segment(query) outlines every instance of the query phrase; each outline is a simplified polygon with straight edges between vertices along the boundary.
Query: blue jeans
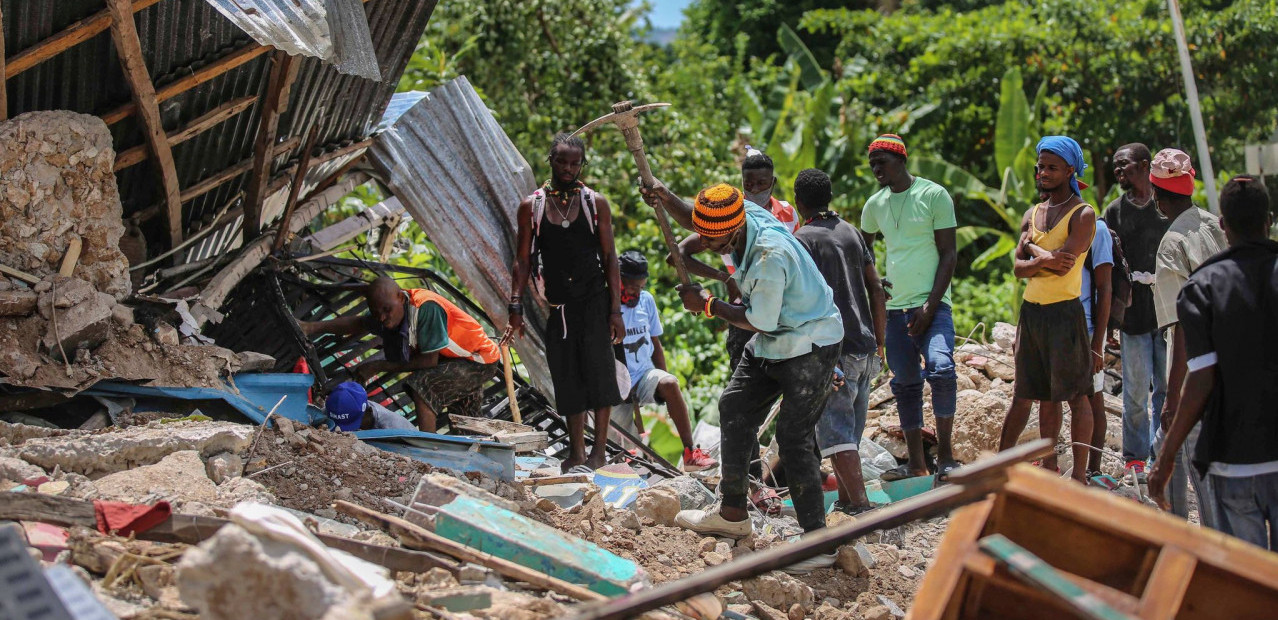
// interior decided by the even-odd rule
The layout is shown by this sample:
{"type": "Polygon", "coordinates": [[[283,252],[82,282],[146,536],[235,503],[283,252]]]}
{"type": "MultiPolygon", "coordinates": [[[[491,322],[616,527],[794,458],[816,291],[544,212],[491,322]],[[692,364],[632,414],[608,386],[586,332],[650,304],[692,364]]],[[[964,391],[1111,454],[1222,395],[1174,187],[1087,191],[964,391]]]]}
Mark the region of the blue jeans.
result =
{"type": "Polygon", "coordinates": [[[915,309],[889,310],[885,345],[887,361],[893,373],[890,387],[897,402],[902,430],[921,430],[923,423],[923,381],[927,381],[932,386],[933,414],[939,418],[953,418],[956,408],[956,375],[953,357],[955,334],[951,308],[943,303],[937,308],[933,320],[926,333],[918,337],[909,336],[908,322],[915,309]]]}
{"type": "MultiPolygon", "coordinates": [[[[1191,487],[1196,496],[1201,526],[1230,534],[1228,524],[1222,519],[1212,481],[1216,476],[1200,477],[1197,470],[1192,466],[1192,458],[1200,436],[1202,425],[1200,421],[1190,431],[1180,449],[1175,455],[1173,472],[1168,484],[1166,496],[1172,507],[1172,513],[1182,518],[1188,516],[1188,493],[1191,487]]],[[[1156,454],[1161,452],[1166,437],[1159,427],[1156,432],[1155,450],[1156,454]]]]}
{"type": "Polygon", "coordinates": [[[1124,460],[1149,460],[1154,435],[1159,425],[1159,417],[1167,392],[1167,352],[1158,329],[1145,334],[1130,334],[1122,331],[1120,338],[1123,378],[1123,428],[1122,445],[1124,460]],[[1149,412],[1151,387],[1153,411],[1152,420],[1149,412]]]}
{"type": "Polygon", "coordinates": [[[1278,472],[1250,477],[1226,477],[1208,474],[1217,498],[1220,515],[1228,526],[1229,532],[1236,537],[1271,551],[1278,551],[1278,472]]]}
{"type": "Polygon", "coordinates": [[[879,366],[877,355],[871,353],[865,355],[845,354],[840,356],[838,366],[845,374],[845,384],[828,397],[824,411],[817,425],[817,443],[823,459],[843,451],[858,451],[866,423],[871,380],[878,374],[879,366]]]}

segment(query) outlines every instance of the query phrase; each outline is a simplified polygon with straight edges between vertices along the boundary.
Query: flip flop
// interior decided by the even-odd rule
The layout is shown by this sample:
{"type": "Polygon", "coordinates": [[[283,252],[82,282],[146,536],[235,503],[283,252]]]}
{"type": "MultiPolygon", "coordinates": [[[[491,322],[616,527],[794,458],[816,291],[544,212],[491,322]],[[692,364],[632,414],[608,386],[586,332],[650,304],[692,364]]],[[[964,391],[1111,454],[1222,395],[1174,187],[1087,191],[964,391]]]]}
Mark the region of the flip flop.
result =
{"type": "Polygon", "coordinates": [[[569,469],[566,473],[571,474],[592,474],[596,471],[587,465],[581,464],[582,465],[577,465],[569,469]]]}
{"type": "Polygon", "coordinates": [[[917,477],[909,468],[908,464],[904,464],[883,472],[880,476],[880,480],[886,482],[891,482],[910,478],[917,477]]]}
{"type": "Polygon", "coordinates": [[[780,515],[782,509],[783,503],[780,497],[772,488],[766,487],[761,487],[749,496],[750,502],[763,513],[770,516],[775,516],[780,515]]]}
{"type": "Polygon", "coordinates": [[[949,476],[952,472],[961,467],[961,463],[954,463],[938,464],[938,468],[934,480],[934,488],[943,486],[949,483],[949,476]]]}

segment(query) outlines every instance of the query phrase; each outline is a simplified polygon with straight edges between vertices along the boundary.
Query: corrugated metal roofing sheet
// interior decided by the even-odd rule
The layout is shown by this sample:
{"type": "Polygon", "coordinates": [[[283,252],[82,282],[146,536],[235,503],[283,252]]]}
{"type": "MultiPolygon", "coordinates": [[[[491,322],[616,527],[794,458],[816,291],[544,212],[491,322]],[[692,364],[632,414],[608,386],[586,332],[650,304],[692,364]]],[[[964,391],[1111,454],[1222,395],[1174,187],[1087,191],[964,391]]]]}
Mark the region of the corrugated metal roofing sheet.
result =
{"type": "Polygon", "coordinates": [[[381,78],[361,0],[205,0],[262,45],[271,45],[292,55],[303,55],[328,61],[336,66],[340,72],[373,80],[381,78]]]}
{"type": "MultiPolygon", "coordinates": [[[[376,137],[368,157],[381,176],[453,268],[479,305],[500,325],[509,320],[506,312],[517,229],[516,213],[519,202],[537,187],[533,172],[464,76],[425,94],[376,137]]],[[[544,355],[545,312],[544,304],[526,304],[527,335],[514,343],[533,383],[546,394],[554,394],[544,355]]]]}
{"type": "MultiPolygon", "coordinates": [[[[303,58],[291,92],[289,108],[280,118],[279,136],[305,137],[313,125],[320,125],[317,145],[328,151],[363,139],[379,119],[436,5],[435,0],[369,0],[363,7],[382,80],[376,81],[340,73],[331,65],[316,58],[303,58]]],[[[101,116],[132,100],[109,34],[105,31],[7,80],[8,107],[11,117],[28,111],[61,109],[101,116]]],[[[152,81],[160,88],[247,47],[259,44],[204,0],[162,0],[134,15],[152,81]]],[[[173,148],[180,186],[186,189],[252,156],[259,120],[258,105],[173,148]]],[[[1,0],[6,57],[10,58],[85,18],[105,9],[103,0],[1,0]]],[[[172,132],[226,102],[245,96],[264,96],[267,87],[270,54],[265,54],[160,104],[165,129],[172,132]]],[[[119,171],[117,178],[126,217],[162,202],[158,176],[149,161],[119,171]]],[[[184,229],[189,233],[209,224],[218,210],[240,192],[249,177],[246,173],[183,205],[184,229]]],[[[132,116],[111,126],[117,152],[142,143],[142,136],[132,116]]],[[[161,217],[143,225],[153,256],[168,248],[161,217]]],[[[297,159],[301,146],[277,158],[274,170],[279,171],[297,159]]]]}

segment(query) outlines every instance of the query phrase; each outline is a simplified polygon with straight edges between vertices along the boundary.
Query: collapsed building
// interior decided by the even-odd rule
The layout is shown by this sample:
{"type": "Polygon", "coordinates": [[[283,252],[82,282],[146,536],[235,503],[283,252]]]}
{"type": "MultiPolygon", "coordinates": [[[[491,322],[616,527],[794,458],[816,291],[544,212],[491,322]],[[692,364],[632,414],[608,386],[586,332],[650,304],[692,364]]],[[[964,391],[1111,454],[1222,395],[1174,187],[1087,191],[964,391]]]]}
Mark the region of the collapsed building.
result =
{"type": "MultiPolygon", "coordinates": [[[[755,515],[755,534],[741,541],[701,537],[672,525],[676,512],[713,503],[714,470],[689,477],[636,439],[637,453],[610,443],[610,465],[592,475],[561,476],[556,465],[568,446],[543,355],[545,307],[532,304],[509,379],[495,374],[484,389],[483,419],[455,419],[449,435],[407,431],[331,432],[319,406],[324,387],[376,351],[373,336],[309,340],[297,322],[351,316],[367,310],[355,286],[376,274],[417,283],[451,299],[495,334],[505,317],[517,201],[535,187],[533,172],[464,77],[422,94],[394,92],[436,4],[429,0],[2,0],[0,111],[0,569],[0,617],[243,618],[459,617],[852,618],[936,617],[1074,617],[1078,608],[1016,580],[1008,564],[971,554],[983,534],[1001,533],[1066,572],[1084,590],[1129,614],[1144,617],[1211,617],[1204,597],[1231,575],[1236,618],[1271,605],[1278,593],[1273,559],[1162,523],[1160,534],[1193,540],[1176,549],[1129,531],[1113,544],[1106,525],[1077,515],[1070,522],[1092,546],[1119,545],[1126,563],[1081,565],[1075,557],[998,516],[1034,509],[1030,489],[1060,484],[1006,466],[1042,447],[987,461],[948,488],[877,482],[875,473],[899,461],[903,445],[887,385],[876,391],[863,453],[876,500],[892,506],[863,519],[832,517],[824,535],[792,545],[798,524],[789,516],[755,515]],[[411,216],[432,239],[466,240],[437,246],[465,289],[431,269],[335,257],[359,235],[378,229],[384,258],[403,219],[411,216]],[[386,199],[325,227],[335,204],[366,183],[386,199]],[[778,570],[805,554],[838,550],[838,567],[795,578],[778,570]],[[1173,603],[1152,595],[1151,582],[1181,593],[1173,603]]],[[[1004,325],[991,343],[973,342],[960,349],[960,411],[955,433],[957,455],[971,463],[997,447],[998,423],[1011,393],[1010,346],[1004,325]]],[[[397,377],[373,385],[385,403],[411,417],[414,406],[397,377]]],[[[1110,516],[1141,508],[1104,504],[1110,516]]]]}

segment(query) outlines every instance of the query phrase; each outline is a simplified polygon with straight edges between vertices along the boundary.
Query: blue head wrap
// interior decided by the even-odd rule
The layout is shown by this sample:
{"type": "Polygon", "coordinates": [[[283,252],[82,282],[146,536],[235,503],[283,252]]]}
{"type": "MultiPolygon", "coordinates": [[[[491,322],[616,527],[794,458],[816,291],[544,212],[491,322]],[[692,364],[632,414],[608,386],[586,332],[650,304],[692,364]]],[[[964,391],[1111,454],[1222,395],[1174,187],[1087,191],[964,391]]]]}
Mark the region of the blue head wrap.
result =
{"type": "Polygon", "coordinates": [[[1045,136],[1037,144],[1036,150],[1039,155],[1045,151],[1061,157],[1067,164],[1074,168],[1074,176],[1070,178],[1070,186],[1073,193],[1081,197],[1081,189],[1088,186],[1084,183],[1081,187],[1079,182],[1088,166],[1084,161],[1081,147],[1074,139],[1064,136],[1045,136]]]}

